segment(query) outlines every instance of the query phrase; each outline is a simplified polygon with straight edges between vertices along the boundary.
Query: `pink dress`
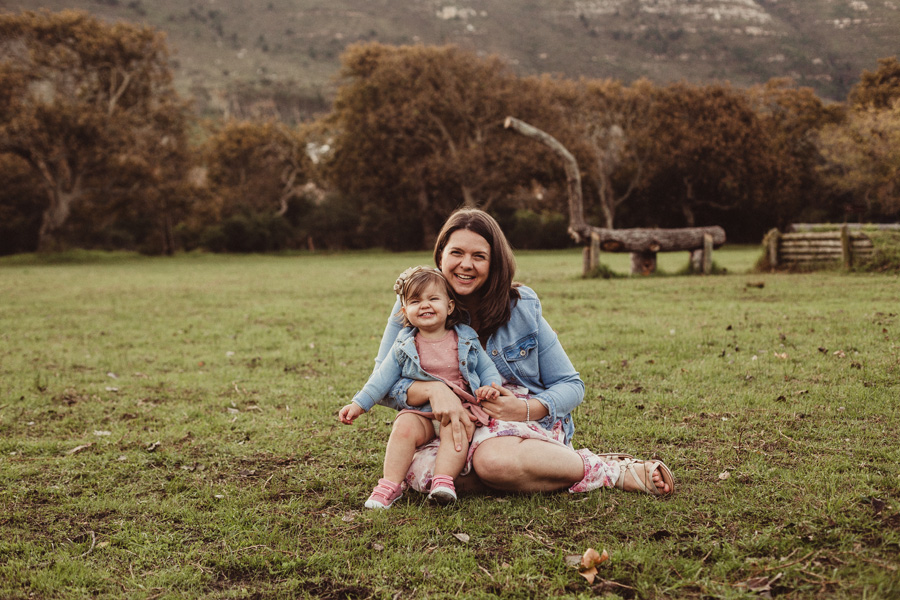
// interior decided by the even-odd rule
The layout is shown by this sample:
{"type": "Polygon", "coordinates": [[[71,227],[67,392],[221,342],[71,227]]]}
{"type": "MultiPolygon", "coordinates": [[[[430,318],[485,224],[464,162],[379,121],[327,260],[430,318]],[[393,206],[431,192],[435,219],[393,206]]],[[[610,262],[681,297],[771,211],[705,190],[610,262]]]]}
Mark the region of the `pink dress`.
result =
{"type": "MultiPolygon", "coordinates": [[[[463,406],[475,417],[477,426],[487,425],[490,418],[478,404],[476,397],[471,393],[468,382],[463,378],[459,365],[458,334],[451,328],[442,339],[434,341],[427,340],[418,333],[415,338],[415,343],[421,367],[427,373],[439,379],[449,386],[463,402],[463,406]]],[[[399,413],[414,413],[433,419],[433,413],[411,409],[406,409],[399,413]]]]}
{"type": "MultiPolygon", "coordinates": [[[[468,450],[466,463],[459,475],[466,475],[471,471],[474,452],[482,442],[495,437],[511,436],[525,439],[538,439],[573,449],[572,445],[564,443],[565,433],[559,421],[552,431],[545,430],[537,421],[521,422],[510,422],[489,418],[487,425],[476,429],[468,450]]],[[[405,479],[406,486],[426,494],[430,489],[434,466],[440,439],[436,438],[430,442],[418,448],[405,479]]],[[[524,398],[528,397],[528,390],[520,386],[504,384],[505,388],[511,390],[517,397],[524,398]]]]}

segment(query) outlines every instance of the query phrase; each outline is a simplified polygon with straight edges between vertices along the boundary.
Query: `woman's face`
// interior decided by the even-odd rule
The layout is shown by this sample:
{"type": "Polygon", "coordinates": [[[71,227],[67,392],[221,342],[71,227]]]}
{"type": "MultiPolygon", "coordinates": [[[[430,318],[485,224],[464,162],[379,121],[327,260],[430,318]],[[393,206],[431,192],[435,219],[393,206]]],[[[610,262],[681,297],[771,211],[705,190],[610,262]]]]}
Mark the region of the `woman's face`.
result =
{"type": "Polygon", "coordinates": [[[441,255],[441,262],[440,269],[458,296],[467,296],[473,294],[483,286],[487,279],[490,269],[491,248],[487,241],[481,235],[465,229],[458,229],[450,235],[441,255]]]}

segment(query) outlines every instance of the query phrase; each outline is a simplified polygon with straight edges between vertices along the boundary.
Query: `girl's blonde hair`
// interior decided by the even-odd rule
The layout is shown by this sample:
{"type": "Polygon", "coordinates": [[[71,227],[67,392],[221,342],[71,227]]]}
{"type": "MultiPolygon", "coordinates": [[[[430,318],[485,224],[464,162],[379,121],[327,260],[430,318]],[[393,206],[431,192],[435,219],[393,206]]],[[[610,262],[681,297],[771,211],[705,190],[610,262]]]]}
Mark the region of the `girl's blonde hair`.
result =
{"type": "MultiPolygon", "coordinates": [[[[454,308],[448,314],[445,326],[448,330],[463,320],[463,313],[456,295],[449,283],[439,270],[431,267],[423,266],[417,266],[404,270],[397,279],[394,285],[394,290],[400,298],[402,307],[406,307],[408,299],[420,297],[430,285],[435,284],[441,287],[454,304],[454,308]]],[[[396,315],[402,318],[404,328],[412,326],[405,314],[402,310],[396,315]]]]}

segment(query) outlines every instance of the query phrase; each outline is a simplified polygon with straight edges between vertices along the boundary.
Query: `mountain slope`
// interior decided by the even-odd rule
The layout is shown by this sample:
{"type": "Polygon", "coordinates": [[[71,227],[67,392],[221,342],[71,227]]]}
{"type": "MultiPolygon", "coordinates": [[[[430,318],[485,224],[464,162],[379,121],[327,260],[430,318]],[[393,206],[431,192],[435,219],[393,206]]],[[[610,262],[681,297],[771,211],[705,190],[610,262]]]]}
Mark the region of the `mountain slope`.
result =
{"type": "Polygon", "coordinates": [[[875,69],[878,58],[900,54],[900,0],[473,0],[460,4],[431,0],[269,0],[255,3],[231,0],[0,0],[0,11],[76,8],[113,20],[121,19],[148,24],[167,32],[177,65],[178,88],[197,97],[200,110],[235,112],[278,110],[277,102],[300,105],[300,112],[325,108],[333,92],[341,52],[348,44],[360,41],[378,41],[391,44],[455,44],[478,52],[503,56],[520,74],[557,73],[570,77],[618,78],[627,82],[644,76],[658,83],[683,79],[695,82],[727,80],[742,87],[777,77],[791,77],[827,99],[843,100],[863,69],[875,69]]]}

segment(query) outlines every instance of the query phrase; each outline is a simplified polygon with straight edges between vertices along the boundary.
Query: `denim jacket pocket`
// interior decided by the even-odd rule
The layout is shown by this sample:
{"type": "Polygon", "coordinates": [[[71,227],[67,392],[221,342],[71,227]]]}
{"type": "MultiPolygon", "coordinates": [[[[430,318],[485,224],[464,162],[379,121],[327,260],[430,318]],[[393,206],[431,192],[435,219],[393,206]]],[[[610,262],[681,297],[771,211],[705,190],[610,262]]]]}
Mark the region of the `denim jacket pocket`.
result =
{"type": "Polygon", "coordinates": [[[540,370],[537,347],[537,339],[535,334],[531,334],[504,348],[503,352],[506,361],[514,372],[520,377],[532,380],[536,379],[540,375],[540,370]]]}

